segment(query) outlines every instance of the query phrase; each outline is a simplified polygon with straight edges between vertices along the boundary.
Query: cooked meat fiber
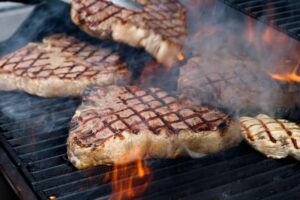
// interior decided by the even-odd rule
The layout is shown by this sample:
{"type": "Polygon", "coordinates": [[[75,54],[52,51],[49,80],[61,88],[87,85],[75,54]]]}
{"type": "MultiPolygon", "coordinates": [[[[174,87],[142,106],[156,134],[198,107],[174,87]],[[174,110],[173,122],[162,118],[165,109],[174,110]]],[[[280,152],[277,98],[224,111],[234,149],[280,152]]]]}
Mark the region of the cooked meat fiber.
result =
{"type": "Polygon", "coordinates": [[[73,37],[57,34],[44,39],[43,43],[31,43],[24,47],[4,57],[0,58],[0,90],[4,90],[8,91],[15,90],[21,90],[36,95],[45,97],[64,96],[79,96],[87,86],[94,85],[105,85],[121,83],[127,83],[131,76],[124,62],[120,59],[118,55],[107,48],[98,48],[87,43],[80,41],[73,37]]]}
{"type": "Polygon", "coordinates": [[[225,107],[233,111],[239,112],[245,109],[257,109],[268,110],[280,107],[293,107],[294,104],[291,100],[291,93],[284,92],[279,85],[264,72],[258,68],[257,68],[255,63],[245,58],[241,58],[233,56],[223,56],[225,55],[215,56],[211,55],[210,58],[199,56],[192,57],[184,66],[180,67],[180,75],[178,81],[178,89],[182,96],[187,96],[197,103],[207,103],[220,107],[225,107]]]}
{"type": "Polygon", "coordinates": [[[193,152],[204,154],[216,152],[230,147],[239,143],[241,138],[240,135],[239,124],[227,115],[215,109],[207,107],[193,105],[186,100],[185,103],[181,102],[175,97],[157,88],[152,88],[144,90],[134,86],[129,87],[110,86],[106,87],[94,87],[88,90],[84,96],[82,105],[78,108],[72,119],[71,126],[67,143],[68,147],[68,157],[75,167],[81,169],[98,165],[121,164],[144,158],[174,158],[188,154],[187,149],[193,152]]]}
{"type": "Polygon", "coordinates": [[[170,66],[172,61],[177,55],[183,45],[187,32],[187,28],[186,10],[180,3],[178,0],[131,0],[141,6],[142,10],[137,10],[125,8],[114,4],[107,0],[72,0],[72,11],[71,13],[73,22],[76,24],[89,34],[102,39],[112,39],[119,42],[125,43],[134,47],[143,47],[160,62],[170,66]]]}
{"type": "Polygon", "coordinates": [[[291,156],[299,160],[300,160],[300,126],[295,123],[282,119],[275,119],[263,114],[259,114],[255,118],[249,117],[241,117],[240,120],[242,128],[242,132],[244,137],[248,142],[253,147],[260,152],[264,154],[268,157],[277,159],[284,158],[288,156],[291,156]]]}

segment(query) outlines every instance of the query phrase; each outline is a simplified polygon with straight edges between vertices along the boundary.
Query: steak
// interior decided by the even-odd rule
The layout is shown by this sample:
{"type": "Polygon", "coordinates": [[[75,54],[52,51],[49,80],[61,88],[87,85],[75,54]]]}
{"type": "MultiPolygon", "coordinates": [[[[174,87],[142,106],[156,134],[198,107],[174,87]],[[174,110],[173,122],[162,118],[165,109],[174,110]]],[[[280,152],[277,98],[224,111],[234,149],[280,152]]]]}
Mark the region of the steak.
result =
{"type": "Polygon", "coordinates": [[[138,159],[151,158],[174,158],[186,155],[190,152],[202,154],[207,154],[216,152],[233,146],[239,143],[241,139],[240,134],[239,123],[234,120],[227,115],[211,107],[200,106],[193,104],[188,100],[181,101],[176,97],[158,88],[142,89],[136,86],[125,87],[117,86],[109,86],[105,87],[93,87],[88,89],[83,97],[83,103],[77,110],[71,121],[71,126],[67,143],[68,149],[68,157],[71,162],[76,168],[81,169],[97,165],[124,164],[138,159]]]}
{"type": "Polygon", "coordinates": [[[178,81],[178,90],[181,95],[189,97],[196,103],[208,103],[215,106],[227,108],[238,113],[244,109],[251,110],[259,109],[264,111],[273,110],[276,108],[291,108],[296,104],[293,100],[293,94],[283,90],[278,83],[270,78],[270,76],[256,66],[256,63],[244,58],[233,56],[216,55],[209,58],[200,56],[195,56],[189,59],[187,63],[180,68],[180,73],[178,81]]]}
{"type": "Polygon", "coordinates": [[[100,48],[78,40],[75,37],[58,34],[45,38],[42,43],[31,43],[15,52],[0,58],[0,89],[8,91],[19,90],[32,94],[45,97],[64,96],[80,96],[86,87],[92,85],[105,85],[121,83],[124,84],[129,82],[131,75],[126,65],[117,54],[108,48],[100,48]]]}
{"type": "Polygon", "coordinates": [[[187,22],[186,11],[182,4],[177,0],[147,0],[131,0],[135,3],[139,4],[142,8],[141,11],[125,8],[114,4],[107,0],[73,0],[71,14],[73,22],[79,26],[83,30],[93,36],[103,39],[110,39],[127,44],[134,47],[143,47],[149,53],[155,57],[158,61],[167,65],[171,65],[173,61],[178,54],[185,40],[187,33],[187,22]]]}
{"type": "Polygon", "coordinates": [[[241,117],[240,120],[242,128],[242,132],[244,137],[250,145],[260,152],[271,158],[280,159],[289,156],[296,158],[298,160],[300,160],[300,126],[295,123],[282,119],[274,119],[269,116],[262,114],[258,114],[255,118],[249,117],[241,117]]]}

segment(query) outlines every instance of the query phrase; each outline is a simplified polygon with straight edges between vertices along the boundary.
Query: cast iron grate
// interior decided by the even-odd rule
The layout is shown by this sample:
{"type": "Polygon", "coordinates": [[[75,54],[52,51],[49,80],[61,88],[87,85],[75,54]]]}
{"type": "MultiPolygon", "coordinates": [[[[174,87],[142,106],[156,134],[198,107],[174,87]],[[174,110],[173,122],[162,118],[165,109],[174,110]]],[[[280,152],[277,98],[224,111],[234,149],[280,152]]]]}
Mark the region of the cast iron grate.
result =
{"type": "MultiPolygon", "coordinates": [[[[45,199],[54,194],[58,199],[108,199],[111,193],[111,184],[104,181],[106,174],[111,171],[112,167],[95,167],[84,170],[76,170],[68,161],[66,157],[66,143],[69,121],[80,101],[76,99],[44,99],[20,93],[2,93],[0,102],[1,112],[0,122],[1,132],[1,141],[5,146],[14,162],[18,164],[21,171],[38,198],[45,199]]],[[[153,171],[153,180],[143,199],[213,199],[247,199],[274,198],[284,193],[285,197],[300,194],[300,163],[289,159],[285,159],[280,161],[268,159],[252,150],[246,144],[242,145],[224,152],[196,160],[187,158],[175,160],[150,160],[149,164],[153,171]]]]}
{"type": "MultiPolygon", "coordinates": [[[[80,199],[108,199],[111,194],[111,186],[109,182],[105,182],[104,178],[113,168],[104,166],[81,170],[75,169],[68,161],[66,157],[66,141],[70,120],[75,110],[80,103],[79,99],[60,98],[52,99],[39,98],[22,93],[12,92],[0,92],[0,147],[4,149],[17,171],[25,180],[38,199],[48,199],[50,195],[54,195],[58,199],[71,200],[80,199]]],[[[265,198],[272,199],[288,199],[297,198],[300,193],[300,163],[291,159],[277,160],[267,159],[243,143],[238,147],[216,154],[205,157],[197,160],[186,158],[175,160],[150,160],[149,164],[153,172],[153,179],[149,188],[141,199],[259,199],[265,198]]],[[[51,33],[64,31],[70,34],[76,34],[84,38],[90,39],[79,32],[77,28],[72,25],[69,18],[69,6],[58,1],[50,1],[39,6],[10,40],[0,45],[0,54],[4,54],[32,41],[38,40],[51,33]]],[[[140,57],[141,52],[127,48],[124,54],[126,58],[126,53],[140,57]]],[[[131,59],[132,66],[136,65],[143,66],[138,59],[131,59]]],[[[124,47],[117,46],[121,52],[124,47]]]]}
{"type": "Polygon", "coordinates": [[[300,1],[294,0],[219,0],[238,10],[252,17],[270,25],[276,29],[283,32],[292,37],[298,40],[300,39],[300,1]]]}

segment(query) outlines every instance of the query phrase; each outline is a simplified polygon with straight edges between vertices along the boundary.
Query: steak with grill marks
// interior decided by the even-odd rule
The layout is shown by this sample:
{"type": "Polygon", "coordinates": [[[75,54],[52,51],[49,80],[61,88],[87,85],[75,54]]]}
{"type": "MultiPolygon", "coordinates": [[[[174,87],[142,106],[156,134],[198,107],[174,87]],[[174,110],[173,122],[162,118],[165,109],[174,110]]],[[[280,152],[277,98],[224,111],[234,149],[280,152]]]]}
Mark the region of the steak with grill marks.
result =
{"type": "Polygon", "coordinates": [[[131,0],[141,6],[142,10],[140,11],[124,8],[114,4],[107,0],[73,0],[71,14],[73,22],[86,32],[96,37],[103,39],[111,39],[136,47],[143,47],[160,62],[165,64],[170,65],[177,55],[184,43],[187,32],[187,23],[186,10],[180,3],[178,0],[131,0]]]}
{"type": "Polygon", "coordinates": [[[244,137],[250,145],[260,152],[264,154],[268,157],[277,159],[284,158],[288,156],[292,156],[298,160],[300,160],[300,126],[295,123],[282,119],[275,119],[263,114],[259,114],[255,118],[249,117],[241,117],[240,120],[242,128],[242,132],[244,137]]]}
{"type": "Polygon", "coordinates": [[[106,87],[93,87],[87,90],[83,98],[83,103],[77,110],[71,121],[71,127],[67,143],[68,147],[68,157],[75,167],[81,169],[98,165],[121,164],[144,158],[174,158],[186,155],[190,152],[205,154],[216,152],[233,146],[239,143],[241,138],[240,133],[239,124],[227,115],[211,107],[199,106],[193,104],[188,100],[180,101],[177,97],[157,88],[142,89],[135,86],[126,87],[114,86],[106,87]]]}
{"type": "Polygon", "coordinates": [[[57,34],[44,39],[43,43],[31,43],[15,52],[0,58],[0,89],[8,91],[15,90],[21,90],[36,95],[45,97],[62,96],[79,96],[87,86],[94,85],[105,85],[121,83],[128,83],[130,79],[131,75],[126,65],[117,54],[108,48],[100,48],[78,40],[74,37],[61,34],[57,34]]]}
{"type": "Polygon", "coordinates": [[[178,91],[183,96],[187,96],[197,103],[208,103],[220,107],[226,107],[233,111],[239,112],[244,109],[253,110],[255,109],[268,110],[280,107],[287,108],[292,108],[296,103],[293,97],[294,94],[285,91],[263,71],[258,68],[254,62],[247,59],[234,56],[226,56],[222,55],[216,56],[211,55],[210,58],[199,56],[192,57],[185,65],[180,68],[180,75],[178,81],[178,91]],[[266,90],[272,87],[271,91],[266,90]]]}

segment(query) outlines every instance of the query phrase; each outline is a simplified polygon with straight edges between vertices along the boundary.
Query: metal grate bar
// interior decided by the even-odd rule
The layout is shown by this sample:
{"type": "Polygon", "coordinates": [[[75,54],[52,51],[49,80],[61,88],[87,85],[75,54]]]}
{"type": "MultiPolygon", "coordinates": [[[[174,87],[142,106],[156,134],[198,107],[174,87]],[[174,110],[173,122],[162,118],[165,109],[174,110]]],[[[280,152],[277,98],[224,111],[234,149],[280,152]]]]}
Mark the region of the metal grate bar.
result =
{"type": "MultiPolygon", "coordinates": [[[[177,170],[184,169],[188,169],[188,171],[192,170],[194,171],[198,169],[199,169],[199,167],[207,167],[206,165],[202,166],[202,165],[199,166],[200,163],[194,160],[190,160],[186,161],[183,160],[182,162],[175,164],[167,165],[167,167],[162,167],[156,166],[154,172],[153,172],[155,177],[156,176],[162,178],[175,172],[178,173],[185,173],[185,171],[179,171],[177,170]]],[[[210,166],[215,164],[214,159],[207,159],[207,165],[210,166]]],[[[228,156],[224,156],[224,161],[222,162],[227,162],[228,156]]],[[[99,184],[99,186],[96,190],[98,191],[100,187],[104,186],[99,184]]],[[[89,181],[93,181],[93,177],[90,177],[89,181]]],[[[234,158],[238,159],[240,157],[238,156],[234,158]]],[[[227,154],[225,155],[229,155],[231,154],[227,154]]],[[[67,186],[69,183],[66,184],[66,185],[67,186]]],[[[164,164],[163,166],[165,166],[164,164]]],[[[106,185],[105,187],[107,187],[106,185]]],[[[80,185],[80,182],[79,183],[80,185]]]]}
{"type": "MultiPolygon", "coordinates": [[[[273,12],[274,13],[281,14],[282,12],[289,11],[289,6],[284,6],[282,7],[269,9],[261,10],[262,11],[253,12],[255,16],[259,17],[263,17],[261,18],[268,20],[268,21],[272,19],[270,16],[273,12]]],[[[295,6],[295,8],[299,8],[300,2],[297,4],[292,6],[295,6]]],[[[279,25],[277,24],[276,24],[277,26],[279,25]]],[[[285,29],[288,30],[290,29],[285,29]]]]}
{"type": "MultiPolygon", "coordinates": [[[[9,140],[15,139],[19,139],[25,136],[31,136],[31,134],[28,134],[28,132],[32,133],[32,135],[32,136],[39,133],[39,129],[41,133],[49,133],[49,132],[54,130],[66,128],[68,127],[68,123],[70,119],[70,117],[61,117],[63,118],[55,119],[53,122],[52,120],[44,121],[44,123],[39,124],[35,124],[31,126],[29,126],[29,124],[24,125],[19,125],[14,131],[3,133],[4,136],[9,140]],[[12,134],[15,133],[14,135],[12,134]]],[[[11,123],[12,127],[16,126],[15,125],[15,123],[11,123]]],[[[2,128],[3,131],[7,130],[2,128]]]]}
{"type": "Polygon", "coordinates": [[[26,162],[30,162],[39,160],[43,159],[47,157],[50,157],[65,153],[66,151],[66,144],[60,144],[62,145],[53,146],[50,148],[49,148],[34,152],[31,153],[21,154],[19,156],[22,160],[26,162]]]}
{"type": "Polygon", "coordinates": [[[55,165],[57,166],[53,167],[43,170],[36,171],[31,173],[35,179],[36,180],[40,180],[47,179],[54,176],[58,176],[64,174],[72,172],[76,169],[68,163],[64,163],[60,165],[55,165]]]}
{"type": "Polygon", "coordinates": [[[17,154],[21,155],[29,153],[33,153],[34,152],[43,150],[46,148],[52,148],[53,146],[53,144],[58,145],[65,145],[66,141],[67,135],[65,135],[58,137],[49,139],[47,140],[41,141],[43,142],[38,142],[34,144],[28,144],[19,146],[15,148],[15,150],[17,153],[17,154]]]}
{"type": "Polygon", "coordinates": [[[289,16],[279,20],[276,20],[276,24],[282,28],[283,28],[288,24],[294,23],[296,21],[300,21],[300,11],[299,14],[296,14],[292,16],[289,16]]]}
{"type": "MultiPolygon", "coordinates": [[[[35,117],[31,117],[29,118],[27,117],[26,119],[22,119],[19,121],[20,123],[29,124],[33,119],[34,123],[36,121],[41,121],[41,117],[42,116],[33,116],[35,117]]],[[[56,113],[58,115],[66,115],[68,116],[74,113],[74,108],[70,108],[68,109],[62,110],[56,113]]],[[[14,124],[10,122],[6,123],[1,124],[1,128],[2,127],[5,129],[9,129],[14,124]]],[[[56,120],[60,120],[62,119],[57,119],[49,117],[49,120],[56,121],[56,120]]],[[[47,119],[42,119],[42,120],[46,120],[47,119]]],[[[40,115],[42,115],[41,113],[40,115]]]]}
{"type": "Polygon", "coordinates": [[[62,127],[64,128],[60,128],[57,130],[52,130],[49,132],[42,132],[30,135],[24,135],[24,136],[8,140],[12,147],[15,147],[23,145],[34,144],[37,142],[40,142],[51,139],[52,138],[59,137],[66,134],[68,130],[66,127],[62,127]]]}
{"type": "Polygon", "coordinates": [[[40,181],[34,182],[33,185],[37,190],[43,190],[60,186],[61,185],[65,185],[74,181],[84,179],[88,177],[93,177],[93,176],[106,173],[110,168],[108,167],[95,167],[90,169],[82,170],[83,171],[76,170],[67,174],[63,174],[55,177],[47,178],[49,179],[44,179],[40,181]]]}
{"type": "Polygon", "coordinates": [[[267,0],[268,1],[258,0],[219,0],[234,8],[252,17],[270,25],[276,29],[287,34],[295,39],[300,40],[300,27],[299,18],[294,16],[299,16],[300,5],[300,1],[267,0]],[[284,23],[288,23],[287,25],[284,23]]]}
{"type": "MultiPolygon", "coordinates": [[[[214,176],[198,177],[194,177],[193,181],[186,182],[189,184],[180,184],[167,187],[171,189],[162,193],[154,194],[156,195],[147,196],[147,199],[151,199],[168,194],[174,194],[176,197],[176,191],[185,191],[185,195],[189,196],[196,193],[220,186],[221,185],[230,183],[234,180],[238,180],[250,177],[254,175],[264,173],[273,169],[276,167],[281,167],[278,165],[276,166],[272,160],[262,160],[262,161],[248,165],[249,166],[242,167],[234,170],[226,171],[223,173],[217,174],[214,176]],[[197,185],[197,187],[193,187],[193,185],[197,185]]],[[[177,178],[183,179],[185,177],[177,177],[173,180],[177,180],[177,178]]],[[[223,191],[221,194],[225,193],[223,191]]]]}
{"type": "Polygon", "coordinates": [[[74,200],[74,198],[81,199],[102,199],[99,197],[103,197],[103,199],[109,199],[109,197],[105,195],[100,195],[103,194],[107,194],[111,192],[111,190],[110,186],[106,185],[108,186],[104,187],[102,185],[101,189],[99,186],[93,187],[91,187],[83,191],[79,191],[65,195],[62,196],[57,198],[59,200],[74,200]]]}
{"type": "Polygon", "coordinates": [[[84,179],[74,181],[70,183],[56,187],[51,188],[44,190],[44,193],[48,196],[52,194],[54,194],[57,196],[61,196],[65,194],[73,193],[82,190],[86,190],[84,189],[96,186],[99,186],[99,183],[103,183],[104,177],[104,176],[105,175],[101,174],[93,177],[88,177],[84,179]]]}
{"type": "Polygon", "coordinates": [[[267,185],[267,186],[251,190],[247,192],[245,192],[239,195],[235,196],[231,199],[237,199],[235,200],[241,199],[246,196],[251,197],[249,196],[254,197],[258,199],[262,199],[268,197],[268,196],[284,192],[293,188],[299,185],[298,181],[300,177],[300,174],[296,174],[298,175],[293,175],[293,176],[288,178],[281,181],[278,181],[274,183],[267,185]],[[273,190],[273,189],[276,184],[276,190],[273,190]]]}
{"type": "Polygon", "coordinates": [[[285,191],[279,194],[275,194],[270,196],[267,198],[264,199],[267,200],[275,200],[292,199],[298,199],[300,194],[300,187],[299,185],[295,187],[292,187],[292,189],[288,189],[285,191]]]}
{"type": "Polygon", "coordinates": [[[58,165],[63,164],[66,162],[67,158],[65,153],[63,154],[52,157],[43,159],[37,161],[31,162],[28,163],[27,166],[30,172],[34,172],[42,170],[45,170],[54,167],[58,165]]]}
{"type": "Polygon", "coordinates": [[[273,2],[275,1],[271,2],[260,2],[262,1],[249,5],[251,4],[247,4],[247,6],[240,6],[240,8],[243,8],[249,10],[247,11],[256,12],[258,11],[272,9],[274,7],[282,7],[286,6],[286,1],[284,0],[280,0],[282,1],[273,2]]]}
{"type": "Polygon", "coordinates": [[[296,165],[293,163],[294,164],[284,165],[280,167],[264,173],[255,174],[255,175],[248,178],[218,187],[198,193],[193,196],[193,198],[197,199],[199,197],[207,198],[209,196],[213,198],[220,198],[224,195],[228,197],[232,197],[233,196],[255,188],[261,187],[262,188],[271,183],[275,180],[278,179],[283,179],[291,176],[295,173],[296,165]],[[228,193],[223,194],[223,191],[228,191],[228,193]]]}

